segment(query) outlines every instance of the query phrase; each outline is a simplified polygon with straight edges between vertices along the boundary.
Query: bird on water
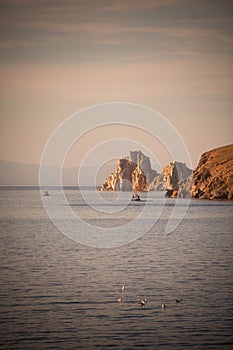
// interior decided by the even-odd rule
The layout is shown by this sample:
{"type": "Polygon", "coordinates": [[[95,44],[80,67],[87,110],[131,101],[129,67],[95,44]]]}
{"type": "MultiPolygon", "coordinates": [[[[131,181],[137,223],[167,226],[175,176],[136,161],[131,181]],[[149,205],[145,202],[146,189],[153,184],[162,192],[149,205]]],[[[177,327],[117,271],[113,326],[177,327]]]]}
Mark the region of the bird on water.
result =
{"type": "Polygon", "coordinates": [[[145,307],[145,306],[147,303],[147,299],[146,298],[142,298],[140,301],[141,306],[145,307]]]}

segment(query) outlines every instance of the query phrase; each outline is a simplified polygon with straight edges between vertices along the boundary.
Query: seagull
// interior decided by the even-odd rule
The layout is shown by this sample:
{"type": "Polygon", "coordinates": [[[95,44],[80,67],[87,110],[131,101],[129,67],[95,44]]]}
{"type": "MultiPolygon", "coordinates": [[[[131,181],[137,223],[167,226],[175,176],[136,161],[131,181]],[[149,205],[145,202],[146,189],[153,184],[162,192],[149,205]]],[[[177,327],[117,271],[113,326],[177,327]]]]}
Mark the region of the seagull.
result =
{"type": "Polygon", "coordinates": [[[125,285],[123,285],[121,289],[122,289],[123,293],[125,290],[125,285]]]}
{"type": "Polygon", "coordinates": [[[146,298],[142,298],[140,301],[141,306],[145,306],[147,303],[147,299],[146,298]]]}
{"type": "Polygon", "coordinates": [[[162,304],[161,307],[162,307],[162,311],[164,311],[166,306],[164,305],[166,304],[162,304]]]}
{"type": "Polygon", "coordinates": [[[122,298],[121,297],[117,299],[117,302],[120,302],[118,303],[122,302],[122,298]]]}

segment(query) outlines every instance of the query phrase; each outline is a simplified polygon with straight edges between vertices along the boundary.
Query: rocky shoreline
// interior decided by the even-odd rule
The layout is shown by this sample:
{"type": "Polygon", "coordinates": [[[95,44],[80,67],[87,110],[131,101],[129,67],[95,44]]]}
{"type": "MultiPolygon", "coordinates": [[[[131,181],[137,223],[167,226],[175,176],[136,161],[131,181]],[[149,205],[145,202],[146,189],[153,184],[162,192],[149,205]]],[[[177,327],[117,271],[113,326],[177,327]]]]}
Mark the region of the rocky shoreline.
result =
{"type": "Polygon", "coordinates": [[[197,166],[192,175],[187,178],[184,182],[180,184],[180,189],[179,187],[180,194],[187,192],[192,198],[205,199],[214,199],[221,200],[226,199],[233,200],[233,144],[230,145],[214,149],[204,153],[201,158],[197,166]]]}
{"type": "Polygon", "coordinates": [[[140,151],[130,151],[130,156],[120,159],[116,166],[116,170],[107,177],[104,183],[100,188],[101,191],[139,191],[143,192],[152,190],[157,191],[166,191],[166,197],[176,198],[177,197],[186,197],[202,199],[216,199],[220,200],[227,199],[233,200],[233,144],[214,149],[203,154],[195,170],[193,171],[187,167],[185,163],[174,161],[167,165],[160,174],[151,168],[150,158],[146,156],[140,151]]]}

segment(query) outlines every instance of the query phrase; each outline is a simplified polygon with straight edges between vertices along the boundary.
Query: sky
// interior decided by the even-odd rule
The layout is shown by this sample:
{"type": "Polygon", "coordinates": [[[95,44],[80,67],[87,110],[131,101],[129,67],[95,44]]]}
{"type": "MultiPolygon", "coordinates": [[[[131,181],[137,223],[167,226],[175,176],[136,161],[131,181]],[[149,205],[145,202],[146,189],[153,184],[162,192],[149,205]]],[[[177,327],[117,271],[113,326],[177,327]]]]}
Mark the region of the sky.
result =
{"type": "MultiPolygon", "coordinates": [[[[189,150],[194,167],[196,166],[201,154],[207,150],[232,143],[233,125],[233,101],[232,97],[233,87],[233,2],[229,0],[117,0],[53,0],[0,0],[0,82],[1,150],[0,159],[10,162],[39,164],[44,147],[54,130],[73,113],[96,104],[121,101],[147,106],[157,111],[171,122],[181,135],[189,150]]],[[[93,138],[93,134],[86,136],[67,159],[67,166],[78,166],[87,151],[98,142],[104,141],[109,133],[99,128],[93,138]]],[[[111,138],[125,133],[120,129],[115,128],[111,138]]],[[[165,157],[164,164],[169,159],[165,157]]]]}

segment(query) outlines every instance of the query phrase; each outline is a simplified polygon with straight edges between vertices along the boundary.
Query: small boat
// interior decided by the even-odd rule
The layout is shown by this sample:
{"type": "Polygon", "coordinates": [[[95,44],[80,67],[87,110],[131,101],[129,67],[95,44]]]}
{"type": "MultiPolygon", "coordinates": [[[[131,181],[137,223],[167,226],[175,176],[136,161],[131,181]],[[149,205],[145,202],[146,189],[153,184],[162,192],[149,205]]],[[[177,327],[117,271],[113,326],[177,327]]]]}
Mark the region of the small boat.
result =
{"type": "Polygon", "coordinates": [[[136,193],[135,192],[132,196],[132,199],[130,200],[135,201],[141,201],[141,200],[140,196],[136,193]]]}

